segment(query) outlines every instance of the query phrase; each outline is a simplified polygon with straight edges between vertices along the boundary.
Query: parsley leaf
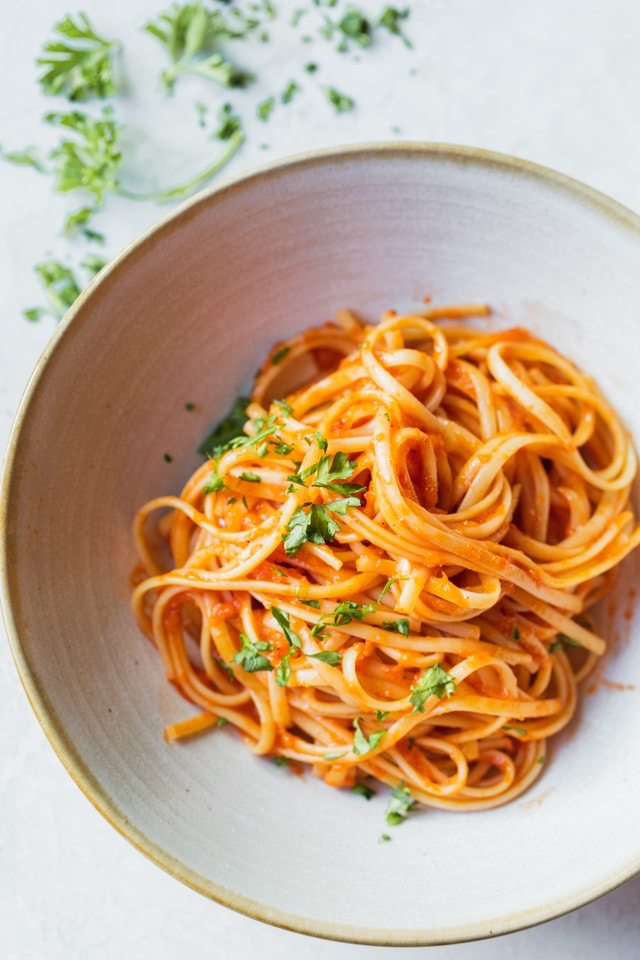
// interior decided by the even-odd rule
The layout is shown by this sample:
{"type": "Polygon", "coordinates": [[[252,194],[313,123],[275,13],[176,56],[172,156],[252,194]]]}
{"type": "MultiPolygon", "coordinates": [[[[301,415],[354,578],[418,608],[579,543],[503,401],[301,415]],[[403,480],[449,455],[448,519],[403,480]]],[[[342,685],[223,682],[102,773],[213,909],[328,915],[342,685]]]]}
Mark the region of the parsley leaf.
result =
{"type": "MultiPolygon", "coordinates": [[[[334,455],[333,459],[328,455],[322,457],[315,467],[316,478],[312,485],[316,487],[327,488],[342,494],[349,494],[366,490],[364,486],[353,484],[341,484],[337,481],[348,478],[354,473],[355,465],[348,460],[347,454],[339,452],[334,455]]],[[[312,472],[311,468],[307,468],[312,472]]]]}
{"type": "Polygon", "coordinates": [[[516,640],[520,640],[521,636],[519,627],[516,623],[513,627],[511,637],[516,640]]]}
{"type": "Polygon", "coordinates": [[[330,502],[324,505],[324,509],[337,514],[341,516],[345,515],[348,508],[354,506],[360,507],[361,505],[360,501],[357,497],[349,496],[348,497],[330,502]]]}
{"type": "MultiPolygon", "coordinates": [[[[41,281],[43,285],[48,303],[47,307],[35,307],[24,311],[25,317],[31,321],[39,321],[43,315],[50,314],[58,323],[75,301],[81,292],[82,287],[71,269],[57,261],[46,261],[35,265],[34,270],[41,281]]],[[[89,274],[90,278],[105,264],[101,258],[93,258],[87,257],[81,264],[89,274]]]]}
{"type": "Polygon", "coordinates": [[[166,92],[171,93],[179,76],[188,73],[199,75],[215,81],[225,87],[244,87],[253,79],[247,72],[241,70],[226,59],[217,48],[222,41],[239,38],[245,35],[253,25],[250,21],[245,21],[239,30],[232,29],[218,11],[205,9],[199,0],[182,4],[175,3],[156,20],[146,24],[144,30],[159,41],[166,48],[171,65],[163,71],[160,78],[166,92]]]}
{"type": "Polygon", "coordinates": [[[512,731],[522,736],[528,736],[528,731],[524,728],[516,726],[507,725],[502,726],[502,730],[507,731],[512,731]]]}
{"type": "Polygon", "coordinates": [[[21,150],[6,152],[0,148],[0,156],[6,161],[21,166],[29,166],[41,173],[45,173],[45,168],[42,162],[36,155],[34,147],[27,147],[21,150]]]}
{"type": "Polygon", "coordinates": [[[290,621],[290,617],[288,613],[272,605],[271,613],[281,628],[288,642],[290,647],[301,648],[302,644],[299,635],[291,628],[290,621]]]}
{"type": "Polygon", "coordinates": [[[286,456],[290,453],[295,449],[295,445],[282,442],[274,445],[273,449],[275,453],[279,455],[286,456]]]}
{"type": "Polygon", "coordinates": [[[243,471],[240,475],[240,479],[246,482],[255,483],[261,483],[261,477],[257,474],[253,472],[247,471],[243,471]]]}
{"type": "Polygon", "coordinates": [[[289,556],[295,555],[305,542],[311,542],[320,544],[332,541],[340,526],[336,521],[332,520],[323,506],[314,503],[307,512],[301,507],[296,510],[287,524],[287,528],[290,532],[284,539],[284,549],[289,556]]]}
{"type": "Polygon", "coordinates": [[[215,469],[208,476],[202,491],[204,495],[208,495],[208,494],[221,491],[225,486],[223,478],[219,475],[216,464],[215,469]]]}
{"type": "Polygon", "coordinates": [[[112,70],[112,56],[120,46],[119,42],[104,39],[96,33],[86,14],[81,12],[77,14],[76,23],[69,14],[52,28],[60,38],[46,43],[43,49],[43,55],[36,60],[36,65],[47,68],[38,79],[44,94],[65,95],[70,101],[82,101],[92,97],[107,98],[116,93],[112,70]]]}
{"type": "Polygon", "coordinates": [[[233,114],[233,109],[230,103],[224,103],[218,113],[218,128],[215,134],[216,138],[223,141],[229,140],[235,135],[242,132],[242,124],[239,116],[233,114]]]}
{"type": "Polygon", "coordinates": [[[396,632],[404,636],[409,636],[409,622],[408,618],[401,618],[396,620],[386,620],[382,622],[382,627],[391,632],[396,632]]]}
{"type": "Polygon", "coordinates": [[[256,112],[257,117],[263,122],[267,121],[275,106],[275,98],[272,96],[267,98],[257,105],[256,112]]]}
{"type": "Polygon", "coordinates": [[[283,346],[274,353],[271,359],[272,365],[278,365],[287,355],[290,352],[291,348],[290,346],[283,346]]]}
{"type": "Polygon", "coordinates": [[[380,730],[373,733],[367,738],[362,731],[360,725],[362,719],[358,717],[354,719],[353,725],[355,730],[353,745],[353,752],[358,755],[362,755],[370,752],[376,748],[386,733],[386,730],[380,730]]]}
{"type": "Polygon", "coordinates": [[[310,631],[312,636],[318,636],[322,637],[327,635],[322,632],[325,626],[342,626],[347,625],[354,620],[362,621],[367,614],[375,611],[375,605],[371,604],[363,605],[349,600],[342,602],[335,607],[332,613],[322,616],[314,625],[310,631]]]}
{"type": "Polygon", "coordinates": [[[366,47],[370,45],[372,40],[370,23],[360,10],[354,7],[350,7],[339,22],[338,27],[346,39],[354,41],[359,47],[366,47]]]}
{"type": "Polygon", "coordinates": [[[216,727],[221,728],[228,724],[229,722],[226,717],[221,716],[219,718],[218,716],[216,723],[216,727]]]}
{"type": "Polygon", "coordinates": [[[556,640],[549,646],[549,652],[552,653],[563,649],[564,645],[567,645],[578,648],[583,647],[580,643],[567,635],[562,633],[556,635],[556,640]]]}
{"type": "Polygon", "coordinates": [[[370,800],[375,795],[375,791],[370,787],[366,785],[361,783],[357,783],[351,787],[351,791],[356,794],[363,796],[366,800],[370,800]]]}
{"type": "Polygon", "coordinates": [[[263,641],[256,641],[254,644],[246,634],[241,633],[240,638],[242,646],[240,651],[237,651],[233,658],[234,662],[238,663],[248,672],[255,672],[264,670],[271,671],[273,668],[268,659],[260,652],[274,650],[273,646],[263,641]]]}
{"type": "Polygon", "coordinates": [[[230,410],[224,418],[218,422],[200,446],[197,451],[207,457],[217,456],[220,449],[224,447],[233,439],[243,435],[242,431],[247,418],[246,409],[250,402],[250,397],[239,396],[234,402],[230,410]]]}
{"type": "Polygon", "coordinates": [[[277,686],[286,686],[291,676],[291,671],[289,659],[291,652],[283,656],[278,665],[275,676],[277,686]]]}
{"type": "Polygon", "coordinates": [[[385,28],[391,33],[401,37],[406,47],[411,47],[412,45],[401,29],[400,25],[400,21],[406,19],[409,15],[409,7],[403,10],[399,10],[391,6],[387,6],[378,20],[379,25],[385,28]]]}
{"type": "Polygon", "coordinates": [[[54,172],[57,179],[56,189],[64,193],[82,188],[92,195],[96,205],[102,204],[106,193],[118,191],[119,185],[118,172],[122,159],[118,141],[123,128],[113,118],[112,107],[103,107],[100,119],[95,119],[77,110],[66,113],[47,113],[44,118],[45,122],[69,131],[76,139],[63,138],[57,148],[50,152],[49,157],[55,163],[54,172]]]}
{"type": "Polygon", "coordinates": [[[296,93],[300,91],[299,85],[294,81],[290,81],[285,89],[281,95],[281,101],[284,105],[290,103],[296,93]]]}
{"type": "Polygon", "coordinates": [[[443,669],[440,663],[436,663],[425,672],[413,689],[409,702],[414,706],[413,713],[424,712],[424,703],[430,696],[435,695],[441,699],[445,696],[450,697],[456,686],[454,678],[443,669]]]}
{"type": "Polygon", "coordinates": [[[385,595],[394,583],[403,581],[409,579],[406,577],[394,577],[387,580],[381,592],[376,601],[379,604],[385,595]]]}
{"type": "Polygon", "coordinates": [[[389,711],[383,711],[376,709],[375,714],[376,712],[376,717],[379,721],[383,721],[389,717],[390,713],[389,711]]]}
{"type": "Polygon", "coordinates": [[[336,666],[341,662],[342,656],[338,651],[321,651],[314,654],[308,654],[309,657],[320,661],[326,663],[331,666],[336,666]]]}
{"type": "Polygon", "coordinates": [[[412,799],[408,787],[403,786],[402,781],[393,791],[386,812],[386,822],[392,826],[401,824],[407,817],[410,812],[416,805],[416,801],[412,799]]]}
{"type": "Polygon", "coordinates": [[[340,113],[349,111],[355,107],[355,101],[350,97],[341,93],[334,88],[327,85],[324,89],[328,100],[334,107],[337,113],[340,113]]]}

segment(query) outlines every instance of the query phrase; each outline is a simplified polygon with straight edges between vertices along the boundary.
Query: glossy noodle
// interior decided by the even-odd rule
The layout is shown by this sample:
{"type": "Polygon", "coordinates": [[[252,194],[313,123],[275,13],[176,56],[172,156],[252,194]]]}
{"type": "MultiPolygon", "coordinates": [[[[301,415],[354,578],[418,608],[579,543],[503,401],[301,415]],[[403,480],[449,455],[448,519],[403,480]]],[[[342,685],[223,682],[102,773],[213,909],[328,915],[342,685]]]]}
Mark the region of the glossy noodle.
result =
{"type": "Polygon", "coordinates": [[[138,624],[158,648],[168,679],[199,712],[166,728],[170,741],[229,723],[251,751],[305,765],[334,787],[382,781],[428,806],[464,811],[494,807],[519,795],[543,772],[547,740],[568,724],[576,708],[578,686],[607,648],[592,619],[591,606],[609,590],[614,567],[640,542],[640,531],[628,500],[637,462],[630,439],[594,382],[555,350],[523,329],[482,330],[484,306],[472,305],[399,316],[387,311],[377,326],[364,325],[350,312],[274,346],[257,377],[241,435],[215,450],[176,496],[159,497],[140,508],[134,532],[144,571],[132,597],[138,624]],[[285,383],[297,385],[282,401],[271,400],[285,383]]]}

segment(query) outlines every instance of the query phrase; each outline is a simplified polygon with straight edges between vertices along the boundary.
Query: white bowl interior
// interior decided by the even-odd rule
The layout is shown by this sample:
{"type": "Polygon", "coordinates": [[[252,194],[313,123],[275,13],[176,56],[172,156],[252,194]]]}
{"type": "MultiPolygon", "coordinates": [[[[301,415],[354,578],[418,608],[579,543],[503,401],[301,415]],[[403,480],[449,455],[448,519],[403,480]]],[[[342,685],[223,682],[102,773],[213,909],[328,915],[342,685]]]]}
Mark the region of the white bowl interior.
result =
{"type": "MultiPolygon", "coordinates": [[[[15,655],[32,702],[62,759],[99,808],[144,852],[204,893],[264,920],[327,936],[381,943],[434,943],[504,932],[556,915],[604,892],[640,869],[640,820],[625,802],[640,787],[636,741],[640,715],[637,693],[598,683],[531,792],[509,806],[478,813],[423,812],[396,828],[386,828],[384,794],[369,802],[251,756],[227,730],[168,747],[161,737],[164,724],[187,716],[192,710],[165,682],[158,656],[133,623],[129,607],[133,514],[151,496],[177,491],[200,460],[195,450],[212,422],[225,413],[273,342],[350,306],[374,321],[385,306],[406,309],[430,294],[436,302],[488,301],[496,310],[492,323],[527,325],[593,374],[636,437],[640,439],[640,389],[635,335],[640,294],[640,231],[633,217],[567,181],[503,159],[452,149],[394,147],[321,155],[282,165],[207,195],[155,230],[111,268],[79,303],[72,320],[41,363],[24,404],[7,487],[7,610],[15,655]],[[393,842],[378,843],[385,830],[393,842]]],[[[611,645],[605,677],[624,686],[640,675],[639,627],[631,593],[640,565],[631,557],[602,616],[611,645]]]]}

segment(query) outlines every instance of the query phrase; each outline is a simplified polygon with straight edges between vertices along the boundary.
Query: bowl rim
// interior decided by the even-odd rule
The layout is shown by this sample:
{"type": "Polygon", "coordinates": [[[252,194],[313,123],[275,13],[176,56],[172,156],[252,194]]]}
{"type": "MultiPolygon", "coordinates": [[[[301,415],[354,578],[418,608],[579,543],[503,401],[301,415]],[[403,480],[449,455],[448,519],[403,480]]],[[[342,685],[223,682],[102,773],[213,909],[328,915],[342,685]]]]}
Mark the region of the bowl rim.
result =
{"type": "Polygon", "coordinates": [[[25,386],[12,423],[4,459],[0,497],[0,608],[13,660],[27,698],[49,742],[72,779],[102,816],[141,853],[175,878],[210,899],[249,917],[291,931],[336,941],[384,946],[422,946],[451,944],[512,933],[558,917],[600,898],[640,873],[640,855],[624,868],[592,885],[534,908],[473,922],[463,926],[434,929],[375,928],[327,923],[280,911],[214,883],[174,858],[128,821],[77,752],[36,677],[20,638],[20,615],[12,603],[8,547],[12,483],[22,431],[28,410],[37,395],[46,363],[77,328],[76,319],[107,278],[138,253],[148,241],[172,230],[193,208],[215,202],[217,198],[242,189],[248,183],[281,175],[291,169],[326,165],[345,159],[421,156],[426,160],[442,158],[461,164],[497,169],[523,176],[572,197],[640,238],[640,216],[612,198],[572,177],[542,165],[504,153],[479,148],[446,143],[414,141],[371,141],[304,151],[262,164],[223,180],[185,200],[131,241],[99,272],[71,306],[45,346],[25,386]]]}

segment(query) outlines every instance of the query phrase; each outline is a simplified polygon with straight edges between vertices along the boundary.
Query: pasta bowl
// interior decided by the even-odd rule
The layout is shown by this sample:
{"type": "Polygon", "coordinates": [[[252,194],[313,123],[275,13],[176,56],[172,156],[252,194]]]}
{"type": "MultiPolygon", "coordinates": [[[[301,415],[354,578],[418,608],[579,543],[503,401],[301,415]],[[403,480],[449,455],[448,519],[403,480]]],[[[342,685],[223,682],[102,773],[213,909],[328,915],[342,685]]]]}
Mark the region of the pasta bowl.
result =
{"type": "Polygon", "coordinates": [[[640,438],[640,391],[633,348],[640,291],[640,221],[622,207],[568,178],[514,159],[462,147],[408,144],[359,146],[288,159],[217,187],[188,202],[125,250],[80,297],[52,339],[29,382],[13,430],[3,487],[3,613],[16,665],[32,706],[60,760],[98,810],[144,854],[198,892],[258,919],[316,936],[375,944],[438,944],[501,934],[560,915],[614,888],[640,870],[640,823],[625,799],[640,788],[636,741],[640,710],[635,684],[640,673],[640,625],[633,591],[640,567],[636,554],[627,558],[599,618],[610,649],[568,729],[554,740],[545,769],[528,792],[504,807],[463,813],[430,809],[387,827],[384,792],[367,802],[349,791],[332,791],[311,775],[299,776],[243,749],[232,732],[215,729],[185,742],[166,744],[162,730],[188,712],[184,701],[166,681],[157,653],[136,628],[129,604],[136,563],[131,528],[136,509],[147,499],[178,490],[202,460],[196,450],[210,427],[250,385],[254,370],[274,343],[349,307],[372,322],[387,308],[410,312],[428,296],[439,302],[483,301],[492,305],[491,325],[527,327],[593,375],[637,442],[640,438]]]}

